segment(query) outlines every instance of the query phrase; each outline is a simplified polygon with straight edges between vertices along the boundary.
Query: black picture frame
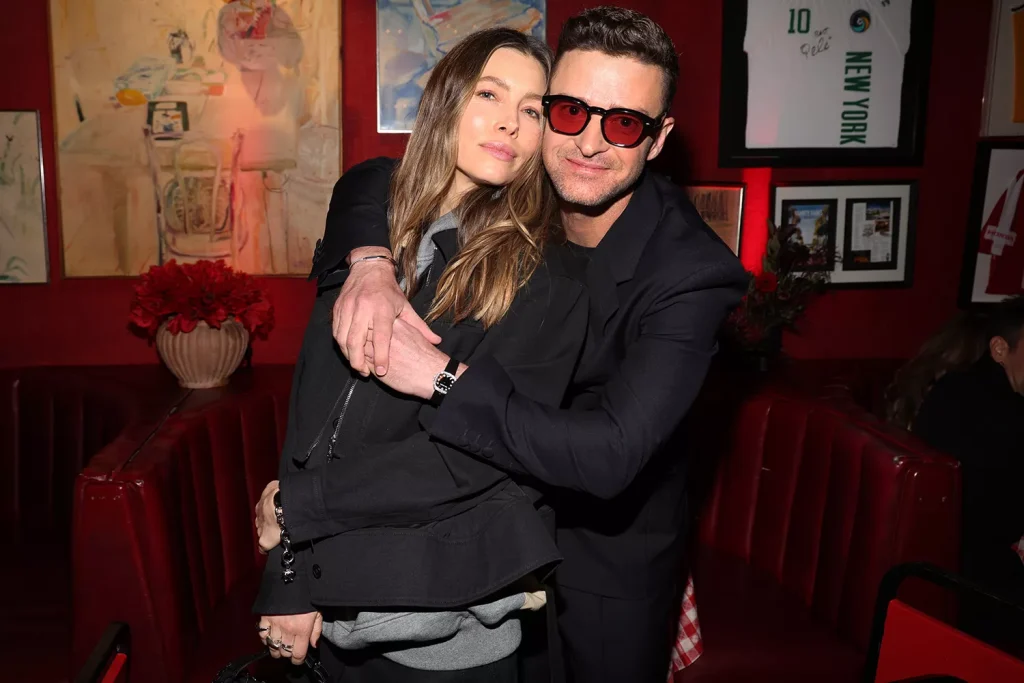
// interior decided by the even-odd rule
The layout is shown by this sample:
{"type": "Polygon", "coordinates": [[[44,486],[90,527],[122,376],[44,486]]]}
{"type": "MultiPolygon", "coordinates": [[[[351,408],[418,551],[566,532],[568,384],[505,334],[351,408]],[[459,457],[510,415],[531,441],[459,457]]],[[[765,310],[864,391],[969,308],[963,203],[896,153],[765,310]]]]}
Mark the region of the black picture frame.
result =
{"type": "Polygon", "coordinates": [[[898,144],[896,148],[851,149],[831,148],[747,148],[746,142],[748,71],[744,42],[747,20],[747,0],[724,0],[720,104],[719,151],[719,166],[723,167],[916,166],[922,165],[934,17],[933,3],[929,0],[915,0],[911,10],[911,45],[905,56],[898,144]]]}
{"type": "MultiPolygon", "coordinates": [[[[890,180],[852,181],[813,181],[805,182],[795,181],[772,184],[770,193],[769,210],[770,220],[777,221],[775,210],[779,190],[800,190],[806,188],[872,188],[872,191],[858,197],[836,197],[837,206],[835,216],[842,210],[844,219],[844,230],[848,230],[847,204],[891,198],[882,192],[874,193],[873,187],[906,186],[907,202],[904,207],[901,196],[897,214],[903,217],[893,235],[895,245],[893,256],[897,266],[891,270],[898,270],[900,255],[899,238],[901,232],[906,231],[906,240],[903,249],[903,278],[898,280],[858,281],[835,281],[836,272],[833,268],[833,280],[828,284],[829,289],[843,290],[856,289],[904,289],[912,287],[915,267],[916,215],[919,189],[917,180],[898,178],[890,180]]],[[[882,268],[856,268],[849,271],[843,264],[843,271],[855,273],[873,272],[886,273],[882,268]]],[[[804,199],[794,196],[794,201],[806,203],[823,203],[831,198],[814,198],[804,199]]],[[[844,263],[848,237],[844,233],[842,253],[837,254],[839,263],[844,263]]],[[[834,225],[835,232],[833,244],[838,240],[838,225],[834,225]]],[[[784,204],[789,200],[783,199],[784,204]]]]}
{"type": "MultiPolygon", "coordinates": [[[[845,239],[842,262],[844,271],[882,271],[898,269],[900,252],[899,245],[900,234],[902,229],[901,221],[892,218],[900,216],[902,207],[902,197],[872,197],[870,198],[859,198],[845,202],[845,225],[850,226],[853,219],[853,211],[856,204],[890,202],[890,217],[889,222],[892,246],[892,250],[889,260],[884,262],[877,262],[859,263],[851,246],[852,239],[845,239]]],[[[847,235],[851,232],[848,226],[847,235]]]]}
{"type": "Polygon", "coordinates": [[[827,213],[828,219],[826,225],[825,234],[827,238],[826,255],[825,262],[819,265],[805,265],[793,268],[793,272],[829,272],[834,270],[835,266],[836,235],[838,200],[834,199],[810,198],[797,198],[782,200],[781,212],[785,217],[791,209],[809,205],[827,207],[827,213]]]}
{"type": "Polygon", "coordinates": [[[994,306],[999,302],[974,301],[974,280],[976,272],[984,218],[983,214],[993,151],[1001,150],[1021,150],[1024,155],[1024,140],[994,139],[985,139],[977,143],[974,175],[972,185],[968,215],[968,223],[961,271],[958,304],[962,308],[984,309],[994,306]]]}

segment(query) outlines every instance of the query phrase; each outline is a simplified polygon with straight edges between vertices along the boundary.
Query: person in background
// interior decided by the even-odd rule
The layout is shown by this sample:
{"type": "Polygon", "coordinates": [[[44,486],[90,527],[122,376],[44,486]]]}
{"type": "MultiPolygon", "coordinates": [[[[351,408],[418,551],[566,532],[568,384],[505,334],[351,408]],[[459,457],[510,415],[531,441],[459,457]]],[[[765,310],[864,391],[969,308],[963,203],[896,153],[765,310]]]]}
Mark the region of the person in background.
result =
{"type": "MultiPolygon", "coordinates": [[[[912,431],[932,447],[956,458],[962,465],[963,502],[962,519],[961,574],[1002,596],[1024,606],[1024,564],[1014,548],[1024,534],[1024,341],[1024,297],[1019,296],[1002,301],[990,311],[974,318],[975,336],[985,342],[979,359],[965,367],[953,367],[943,374],[925,396],[912,423],[912,431]]],[[[1014,610],[995,610],[965,602],[960,613],[962,629],[988,642],[1015,650],[1024,644],[1024,624],[1014,610]]],[[[953,359],[975,347],[968,334],[959,334],[960,342],[950,346],[949,357],[953,359]]]]}

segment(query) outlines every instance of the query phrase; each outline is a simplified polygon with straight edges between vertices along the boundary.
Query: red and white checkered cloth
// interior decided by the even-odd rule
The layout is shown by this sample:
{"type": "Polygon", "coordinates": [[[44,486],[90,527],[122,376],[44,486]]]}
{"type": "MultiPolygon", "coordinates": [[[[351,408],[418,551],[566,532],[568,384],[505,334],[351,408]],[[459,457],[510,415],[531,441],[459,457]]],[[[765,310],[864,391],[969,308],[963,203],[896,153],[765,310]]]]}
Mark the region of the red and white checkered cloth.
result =
{"type": "MultiPolygon", "coordinates": [[[[693,574],[688,577],[688,581],[684,594],[678,628],[677,638],[673,648],[667,681],[672,683],[674,674],[688,666],[698,659],[704,651],[694,595],[693,574]]],[[[1024,562],[1024,536],[1013,547],[1024,562]]]]}
{"type": "Polygon", "coordinates": [[[703,645],[694,595],[693,574],[688,577],[688,581],[684,594],[678,628],[677,638],[673,647],[668,675],[668,683],[672,682],[674,673],[680,671],[691,664],[699,658],[703,651],[703,645]]]}

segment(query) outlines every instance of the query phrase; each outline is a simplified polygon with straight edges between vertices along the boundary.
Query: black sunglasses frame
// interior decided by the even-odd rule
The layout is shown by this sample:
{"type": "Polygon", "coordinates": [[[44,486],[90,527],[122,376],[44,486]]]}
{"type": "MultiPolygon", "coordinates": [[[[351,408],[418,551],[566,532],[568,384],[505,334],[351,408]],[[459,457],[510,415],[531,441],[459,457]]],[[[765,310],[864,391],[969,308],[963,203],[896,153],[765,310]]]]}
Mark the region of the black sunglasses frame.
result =
{"type": "Polygon", "coordinates": [[[660,128],[665,118],[665,113],[657,118],[653,118],[641,112],[626,108],[620,108],[606,109],[590,105],[582,100],[566,95],[545,95],[542,100],[545,116],[552,131],[561,135],[574,136],[581,134],[589,125],[592,115],[598,115],[602,117],[601,124],[601,132],[606,142],[613,146],[621,148],[634,148],[641,144],[646,137],[653,137],[660,128]],[[605,129],[608,115],[623,114],[635,117],[642,123],[643,128],[636,142],[629,144],[619,144],[610,140],[605,129]],[[580,129],[574,133],[556,129],[551,120],[550,113],[551,105],[560,102],[571,103],[586,111],[587,117],[580,129]]]}

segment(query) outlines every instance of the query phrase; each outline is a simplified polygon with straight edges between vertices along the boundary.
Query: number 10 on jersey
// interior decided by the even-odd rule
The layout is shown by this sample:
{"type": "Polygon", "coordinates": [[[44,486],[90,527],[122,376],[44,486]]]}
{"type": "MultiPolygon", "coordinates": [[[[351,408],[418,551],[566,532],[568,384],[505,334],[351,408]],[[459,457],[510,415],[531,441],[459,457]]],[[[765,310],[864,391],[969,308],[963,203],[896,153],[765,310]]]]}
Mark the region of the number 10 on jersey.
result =
{"type": "Polygon", "coordinates": [[[808,33],[810,29],[811,13],[809,8],[802,8],[800,9],[789,9],[789,34],[797,33],[804,34],[808,33]]]}

